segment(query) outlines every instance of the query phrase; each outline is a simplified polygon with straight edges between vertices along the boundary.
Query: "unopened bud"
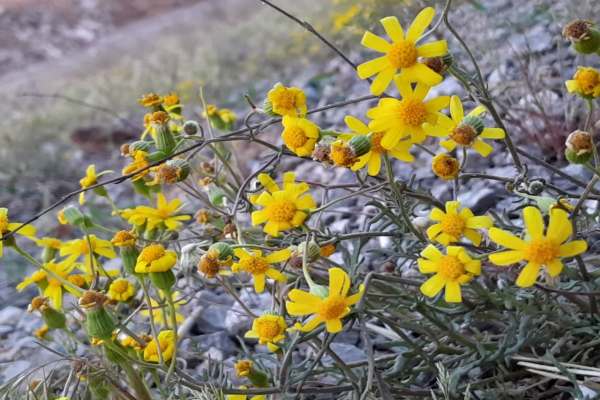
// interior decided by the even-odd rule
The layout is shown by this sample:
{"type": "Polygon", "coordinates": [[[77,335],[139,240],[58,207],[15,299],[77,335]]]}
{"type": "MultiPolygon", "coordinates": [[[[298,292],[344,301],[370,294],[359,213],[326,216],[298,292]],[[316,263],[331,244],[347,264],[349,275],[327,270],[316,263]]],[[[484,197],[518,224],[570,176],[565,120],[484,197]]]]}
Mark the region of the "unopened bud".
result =
{"type": "Polygon", "coordinates": [[[593,153],[593,146],[591,134],[585,131],[577,130],[568,135],[565,143],[566,147],[565,152],[565,156],[570,163],[577,164],[583,164],[590,160],[593,153]]]}

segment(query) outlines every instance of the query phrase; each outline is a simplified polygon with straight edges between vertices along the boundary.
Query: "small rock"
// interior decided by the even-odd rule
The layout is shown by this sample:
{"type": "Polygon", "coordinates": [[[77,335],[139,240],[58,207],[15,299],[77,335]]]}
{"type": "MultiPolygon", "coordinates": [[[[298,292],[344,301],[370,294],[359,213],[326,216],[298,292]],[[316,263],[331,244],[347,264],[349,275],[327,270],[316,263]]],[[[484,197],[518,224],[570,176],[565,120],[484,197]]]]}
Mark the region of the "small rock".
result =
{"type": "Polygon", "coordinates": [[[7,306],[0,311],[0,325],[16,325],[25,312],[24,310],[13,306],[7,306]]]}
{"type": "MultiPolygon", "coordinates": [[[[360,349],[353,345],[344,343],[331,343],[330,348],[341,358],[344,363],[348,363],[360,361],[366,359],[366,355],[364,351],[360,349]]],[[[334,360],[330,356],[326,355],[323,358],[323,365],[330,366],[334,364],[334,360]]]]}

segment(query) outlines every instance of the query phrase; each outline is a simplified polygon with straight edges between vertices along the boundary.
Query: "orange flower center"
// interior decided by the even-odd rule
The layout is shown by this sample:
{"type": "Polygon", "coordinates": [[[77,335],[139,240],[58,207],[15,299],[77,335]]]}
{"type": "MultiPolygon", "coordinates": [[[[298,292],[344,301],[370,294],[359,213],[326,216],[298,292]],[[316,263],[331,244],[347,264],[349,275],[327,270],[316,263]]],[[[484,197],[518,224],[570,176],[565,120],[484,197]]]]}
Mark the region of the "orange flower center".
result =
{"type": "Polygon", "coordinates": [[[218,259],[207,254],[202,256],[199,263],[198,267],[199,271],[205,275],[206,277],[211,278],[215,277],[218,273],[220,269],[220,265],[218,259]]]}
{"type": "Polygon", "coordinates": [[[325,321],[337,319],[341,318],[345,311],[346,311],[347,305],[344,298],[338,295],[334,295],[328,297],[322,301],[320,308],[319,314],[325,321]]]}
{"type": "Polygon", "coordinates": [[[271,220],[277,223],[281,223],[288,222],[292,221],[297,210],[296,205],[291,201],[286,200],[283,200],[272,203],[268,208],[268,212],[271,220]]]}
{"type": "Polygon", "coordinates": [[[427,116],[427,110],[423,102],[413,99],[404,99],[398,104],[398,108],[397,113],[399,119],[406,125],[413,127],[418,127],[422,125],[426,120],[427,116]]]}
{"type": "Polygon", "coordinates": [[[342,143],[333,143],[331,146],[331,150],[330,157],[334,164],[339,166],[350,167],[353,165],[356,160],[356,157],[352,149],[342,143]]]}
{"type": "Polygon", "coordinates": [[[453,256],[446,255],[441,258],[439,262],[439,273],[444,277],[450,280],[457,280],[460,276],[465,274],[465,269],[464,265],[457,257],[453,256]]]}
{"type": "Polygon", "coordinates": [[[449,156],[445,154],[440,154],[432,159],[432,169],[435,174],[439,177],[446,179],[451,179],[455,177],[458,173],[459,169],[459,163],[457,159],[453,157],[449,156]]]}
{"type": "Polygon", "coordinates": [[[465,222],[459,215],[455,214],[446,214],[446,216],[441,220],[441,224],[442,232],[453,237],[456,240],[462,235],[466,226],[465,222]]]}
{"type": "Polygon", "coordinates": [[[381,141],[385,134],[384,132],[376,132],[372,134],[371,139],[371,151],[377,153],[383,153],[387,151],[382,147],[381,142],[381,141]]]}
{"type": "Polygon", "coordinates": [[[473,127],[467,124],[459,124],[450,134],[450,138],[454,141],[460,145],[467,146],[471,145],[473,141],[476,137],[477,133],[473,127]]]}
{"type": "Polygon", "coordinates": [[[297,127],[289,127],[282,132],[282,137],[284,141],[287,146],[293,149],[298,148],[304,146],[309,139],[301,128],[297,127]]]}
{"type": "Polygon", "coordinates": [[[110,290],[115,292],[118,293],[124,293],[128,290],[129,286],[129,285],[128,281],[124,280],[115,280],[110,287],[110,290]]]}
{"type": "Polygon", "coordinates": [[[278,92],[274,94],[273,99],[273,103],[276,107],[286,109],[291,109],[295,107],[295,94],[291,91],[286,89],[278,92]]]}
{"type": "Polygon", "coordinates": [[[543,238],[541,239],[533,240],[527,245],[523,251],[525,259],[540,265],[547,264],[551,261],[558,257],[560,252],[559,246],[555,242],[550,239],[543,238]]]}
{"type": "Polygon", "coordinates": [[[583,94],[589,95],[593,93],[595,88],[600,84],[600,75],[597,70],[591,69],[580,69],[575,75],[574,79],[576,80],[583,94]]]}
{"type": "Polygon", "coordinates": [[[140,254],[140,259],[148,263],[152,262],[159,259],[165,255],[165,250],[163,246],[159,244],[153,244],[145,248],[144,248],[140,254]]]}
{"type": "Polygon", "coordinates": [[[263,257],[251,257],[245,258],[240,260],[241,267],[245,271],[252,274],[260,274],[264,273],[268,270],[270,266],[263,257]]]}
{"type": "Polygon", "coordinates": [[[262,319],[257,322],[257,331],[261,339],[272,340],[277,336],[281,334],[282,330],[278,322],[274,320],[266,319],[262,319]]]}
{"type": "Polygon", "coordinates": [[[396,68],[407,68],[413,66],[416,62],[418,57],[418,53],[416,47],[412,42],[406,41],[401,41],[394,43],[388,52],[387,55],[389,62],[396,68]]]}

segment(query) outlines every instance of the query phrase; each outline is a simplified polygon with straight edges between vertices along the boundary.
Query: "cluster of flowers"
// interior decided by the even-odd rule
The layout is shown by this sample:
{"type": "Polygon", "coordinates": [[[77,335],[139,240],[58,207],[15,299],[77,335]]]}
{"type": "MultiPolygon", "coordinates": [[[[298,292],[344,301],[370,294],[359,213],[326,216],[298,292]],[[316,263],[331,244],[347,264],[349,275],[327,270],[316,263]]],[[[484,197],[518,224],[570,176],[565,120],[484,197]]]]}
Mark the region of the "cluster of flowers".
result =
{"type": "MultiPolygon", "coordinates": [[[[186,143],[205,140],[199,123],[182,119],[183,108],[176,94],[163,95],[145,94],[139,103],[148,110],[141,139],[121,147],[122,154],[132,160],[121,173],[132,180],[135,190],[155,205],[141,205],[124,209],[118,207],[98,179],[112,171],[97,172],[91,164],[81,182],[80,206],[86,205],[85,193],[92,191],[110,204],[123,229],[115,231],[100,225],[74,205],[59,212],[58,220],[80,230],[82,237],[65,242],[53,237],[38,237],[34,227],[9,220],[7,208],[0,208],[0,237],[10,235],[0,242],[0,257],[4,246],[15,250],[38,268],[17,286],[18,291],[34,284],[40,294],[31,301],[30,312],[39,312],[46,324],[36,333],[41,339],[53,330],[69,330],[63,296],[74,296],[85,315],[85,326],[91,343],[103,347],[106,357],[124,369],[140,399],[151,399],[145,383],[132,368],[131,359],[163,366],[169,378],[176,370],[179,326],[183,320],[177,309],[185,300],[176,289],[182,255],[176,244],[180,232],[194,222],[178,197],[168,200],[165,187],[191,179],[191,160],[177,156],[186,143]],[[148,332],[132,332],[118,315],[145,304],[142,316],[147,318],[148,332]],[[32,240],[42,249],[40,258],[34,257],[17,244],[16,234],[32,240]],[[105,270],[105,261],[117,258],[119,251],[121,269],[105,270]],[[103,239],[91,232],[111,232],[112,240],[103,239]]],[[[486,107],[479,105],[466,114],[459,96],[427,97],[433,87],[441,83],[445,73],[454,67],[444,39],[420,44],[435,15],[433,8],[424,8],[405,31],[394,16],[380,20],[389,40],[366,31],[361,44],[383,55],[357,66],[358,77],[371,80],[371,94],[379,97],[378,104],[367,112],[368,123],[351,115],[344,118],[349,132],[323,130],[308,118],[307,98],[301,89],[277,84],[267,93],[263,113],[282,119],[281,141],[292,154],[358,172],[365,167],[368,176],[378,177],[383,162],[389,163],[389,156],[410,164],[414,159],[411,151],[433,136],[444,150],[432,158],[432,173],[444,180],[458,179],[469,148],[485,158],[494,150],[484,139],[501,140],[507,136],[502,128],[485,126],[486,107]],[[393,80],[400,95],[396,97],[385,93],[393,80]],[[462,162],[457,157],[456,148],[462,149],[462,162]]],[[[443,290],[446,303],[462,302],[461,287],[481,274],[484,260],[500,266],[525,263],[515,283],[522,288],[535,285],[543,267],[551,278],[559,275],[563,269],[563,260],[586,252],[586,240],[575,240],[568,205],[560,201],[545,209],[532,206],[524,207],[522,236],[495,226],[491,216],[475,214],[455,200],[430,210],[426,243],[417,261],[420,272],[431,276],[419,287],[424,296],[435,297],[443,290]]],[[[255,317],[245,336],[256,340],[273,352],[280,352],[289,336],[323,328],[332,335],[343,330],[345,319],[359,307],[366,290],[361,283],[353,288],[351,276],[341,267],[328,268],[328,286],[315,283],[311,263],[336,252],[335,245],[306,240],[277,248],[243,241],[236,224],[223,225],[221,241],[207,245],[196,267],[201,278],[225,283],[224,275],[250,274],[256,293],[263,293],[268,284],[286,304],[277,312],[267,312],[255,317]],[[284,286],[290,276],[304,277],[306,290],[284,286]]],[[[257,175],[261,191],[246,195],[251,206],[250,222],[272,238],[307,228],[307,220],[319,209],[307,182],[297,182],[294,172],[284,172],[280,183],[264,172],[257,175]]],[[[575,21],[564,29],[577,50],[588,54],[600,51],[600,35],[590,22],[575,21]]],[[[591,67],[580,67],[566,88],[590,101],[600,96],[600,73],[591,67]]],[[[567,159],[580,163],[588,162],[594,149],[591,134],[578,130],[567,139],[567,159]]],[[[231,131],[236,119],[232,111],[208,105],[203,116],[218,130],[231,131]]],[[[269,377],[249,360],[240,360],[235,367],[238,375],[258,387],[269,386],[269,377]]],[[[208,163],[202,166],[198,183],[205,187],[213,184],[217,171],[208,163]]],[[[195,222],[206,225],[211,219],[209,210],[199,210],[195,222]]]]}

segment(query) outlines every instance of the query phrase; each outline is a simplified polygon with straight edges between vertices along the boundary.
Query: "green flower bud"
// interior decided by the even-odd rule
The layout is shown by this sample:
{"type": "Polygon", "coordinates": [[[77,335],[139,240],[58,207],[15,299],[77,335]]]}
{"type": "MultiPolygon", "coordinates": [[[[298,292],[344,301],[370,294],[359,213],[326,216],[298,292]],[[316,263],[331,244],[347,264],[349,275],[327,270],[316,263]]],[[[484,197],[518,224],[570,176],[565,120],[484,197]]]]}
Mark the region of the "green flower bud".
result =
{"type": "Polygon", "coordinates": [[[154,285],[156,287],[166,292],[170,290],[175,284],[176,278],[172,270],[169,270],[164,272],[152,272],[148,275],[150,275],[150,279],[154,285]]]}
{"type": "Polygon", "coordinates": [[[132,142],[129,146],[129,151],[130,153],[134,153],[136,151],[140,151],[149,152],[151,149],[151,143],[147,141],[144,141],[140,140],[138,141],[132,142]]]}
{"type": "Polygon", "coordinates": [[[176,145],[176,142],[173,134],[166,123],[160,125],[155,125],[156,132],[155,137],[155,142],[157,149],[167,155],[171,154],[176,145]]]}
{"type": "Polygon", "coordinates": [[[64,329],[66,326],[66,319],[65,315],[61,312],[54,309],[50,307],[45,307],[41,312],[44,321],[49,329],[64,329]]]}
{"type": "Polygon", "coordinates": [[[209,247],[208,252],[214,252],[218,255],[218,259],[222,261],[225,261],[232,258],[233,256],[233,251],[232,247],[228,244],[223,242],[217,242],[209,247]]]}
{"type": "Polygon", "coordinates": [[[364,135],[356,135],[351,138],[348,144],[354,153],[355,157],[359,157],[369,152],[371,148],[371,143],[370,136],[364,135]]]}
{"type": "Polygon", "coordinates": [[[86,314],[86,329],[89,336],[104,340],[109,340],[112,338],[112,334],[116,327],[114,320],[106,310],[104,306],[108,298],[103,294],[92,290],[88,290],[79,298],[79,304],[84,310],[86,314]]]}
{"type": "Polygon", "coordinates": [[[120,247],[120,254],[123,265],[124,270],[128,273],[135,276],[139,276],[139,274],[135,273],[135,266],[137,262],[137,259],[139,255],[139,251],[134,247],[120,247]]]}
{"type": "Polygon", "coordinates": [[[463,118],[462,124],[468,125],[472,127],[475,131],[477,135],[480,135],[485,127],[484,122],[479,116],[471,115],[472,116],[467,116],[463,118]]]}
{"type": "Polygon", "coordinates": [[[590,160],[593,154],[593,146],[590,132],[576,130],[567,137],[565,144],[565,156],[570,163],[577,164],[584,164],[590,160]]]}
{"type": "Polygon", "coordinates": [[[565,26],[563,30],[563,36],[573,44],[573,48],[580,54],[590,54],[600,50],[600,33],[594,26],[592,22],[584,20],[574,20],[565,26]]]}
{"type": "Polygon", "coordinates": [[[68,206],[63,210],[65,219],[67,220],[69,224],[80,227],[90,227],[92,226],[91,222],[77,207],[73,206],[68,206]]]}

